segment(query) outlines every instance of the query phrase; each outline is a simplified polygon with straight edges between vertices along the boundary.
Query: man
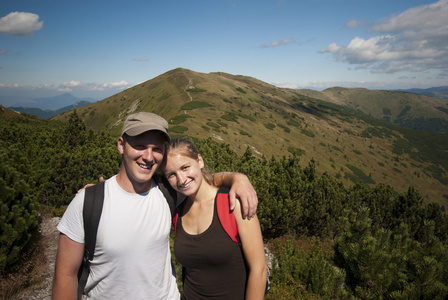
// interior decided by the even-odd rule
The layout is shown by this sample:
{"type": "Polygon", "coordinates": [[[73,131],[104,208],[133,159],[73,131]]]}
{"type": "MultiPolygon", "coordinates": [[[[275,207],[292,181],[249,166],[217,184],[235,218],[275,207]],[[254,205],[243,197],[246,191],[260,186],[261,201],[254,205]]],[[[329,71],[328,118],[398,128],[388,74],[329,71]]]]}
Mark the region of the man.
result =
{"type": "MultiPolygon", "coordinates": [[[[106,181],[105,188],[103,212],[99,224],[94,258],[91,262],[91,270],[84,292],[93,299],[180,299],[175,278],[172,272],[169,241],[171,222],[171,213],[167,201],[152,178],[163,161],[166,143],[170,138],[167,132],[168,126],[167,121],[156,114],[141,112],[129,116],[124,123],[121,136],[118,138],[117,147],[123,159],[119,173],[106,181]]],[[[57,229],[61,232],[57,254],[52,299],[77,299],[77,273],[82,261],[84,249],[84,234],[82,211],[85,191],[81,191],[75,197],[68,207],[57,229]]],[[[233,207],[236,196],[240,198],[244,212],[249,218],[254,215],[257,205],[256,193],[245,175],[226,172],[215,175],[214,180],[219,185],[232,185],[231,193],[231,207],[233,207]]]]}

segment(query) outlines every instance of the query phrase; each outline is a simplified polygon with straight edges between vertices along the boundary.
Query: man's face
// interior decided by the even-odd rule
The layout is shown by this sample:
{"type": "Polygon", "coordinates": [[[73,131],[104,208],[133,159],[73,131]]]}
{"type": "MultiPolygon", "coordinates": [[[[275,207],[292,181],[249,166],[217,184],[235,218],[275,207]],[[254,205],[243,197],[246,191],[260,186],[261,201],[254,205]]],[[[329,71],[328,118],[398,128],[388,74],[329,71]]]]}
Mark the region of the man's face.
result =
{"type": "Polygon", "coordinates": [[[117,144],[119,152],[122,154],[122,162],[125,168],[128,179],[136,189],[136,192],[141,192],[150,188],[151,184],[151,179],[157,169],[162,163],[165,151],[165,137],[162,132],[154,130],[155,131],[149,131],[134,137],[127,136],[126,139],[120,137],[117,144]]]}

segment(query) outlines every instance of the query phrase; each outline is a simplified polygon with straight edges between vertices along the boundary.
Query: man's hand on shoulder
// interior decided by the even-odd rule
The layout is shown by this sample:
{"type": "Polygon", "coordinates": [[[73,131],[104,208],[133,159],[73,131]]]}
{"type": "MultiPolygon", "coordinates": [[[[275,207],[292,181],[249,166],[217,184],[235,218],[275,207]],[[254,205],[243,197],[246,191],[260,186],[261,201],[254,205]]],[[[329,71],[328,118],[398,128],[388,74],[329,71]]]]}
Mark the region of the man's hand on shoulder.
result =
{"type": "MultiPolygon", "coordinates": [[[[77,191],[77,194],[81,193],[80,192],[88,187],[95,185],[96,184],[88,184],[86,185],[82,188],[77,191]]],[[[101,177],[103,176],[99,177],[98,182],[103,182],[105,181],[103,177],[101,177]]]]}
{"type": "Polygon", "coordinates": [[[235,208],[236,199],[240,200],[242,211],[242,215],[243,219],[250,219],[255,216],[258,205],[258,199],[257,194],[250,181],[247,176],[241,173],[233,173],[233,177],[232,184],[229,194],[230,202],[230,206],[232,210],[235,208]]]}

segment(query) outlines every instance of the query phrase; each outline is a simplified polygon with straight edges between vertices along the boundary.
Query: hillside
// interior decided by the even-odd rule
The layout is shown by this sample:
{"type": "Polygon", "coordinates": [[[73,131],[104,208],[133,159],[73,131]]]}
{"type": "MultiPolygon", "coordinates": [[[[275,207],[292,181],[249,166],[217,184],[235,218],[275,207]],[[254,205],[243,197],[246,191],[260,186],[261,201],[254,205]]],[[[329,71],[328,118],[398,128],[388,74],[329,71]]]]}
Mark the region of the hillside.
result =
{"type": "Polygon", "coordinates": [[[308,90],[297,90],[298,93],[340,105],[346,106],[383,121],[408,128],[432,132],[438,132],[448,134],[448,102],[443,100],[408,92],[379,90],[370,90],[362,88],[349,88],[333,87],[325,90],[321,92],[308,90]]]}
{"type": "MultiPolygon", "coordinates": [[[[98,102],[76,109],[87,126],[96,130],[104,129],[118,135],[124,120],[130,113],[138,111],[151,111],[159,114],[169,120],[171,135],[185,135],[201,138],[211,137],[215,140],[228,144],[240,155],[249,146],[257,157],[299,155],[304,165],[314,158],[318,173],[327,172],[349,185],[357,182],[372,186],[381,183],[390,184],[399,192],[406,191],[409,186],[415,186],[428,201],[446,205],[448,197],[447,157],[448,141],[446,134],[418,131],[394,125],[396,120],[420,120],[420,118],[439,119],[443,129],[448,119],[448,103],[436,99],[404,92],[373,91],[362,89],[350,89],[334,88],[322,91],[282,89],[250,77],[218,73],[205,74],[178,68],[98,102]],[[389,122],[382,121],[385,116],[389,116],[389,122]],[[399,104],[393,104],[392,99],[397,99],[399,104]]],[[[55,117],[65,121],[71,112],[66,112],[55,117]]]]}

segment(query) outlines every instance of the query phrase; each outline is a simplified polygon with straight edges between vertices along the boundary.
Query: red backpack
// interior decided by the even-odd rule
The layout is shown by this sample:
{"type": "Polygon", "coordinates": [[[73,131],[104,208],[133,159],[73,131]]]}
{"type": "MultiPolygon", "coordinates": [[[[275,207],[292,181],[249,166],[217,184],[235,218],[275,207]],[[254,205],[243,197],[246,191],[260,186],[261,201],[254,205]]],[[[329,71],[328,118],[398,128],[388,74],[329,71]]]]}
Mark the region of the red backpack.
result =
{"type": "MultiPolygon", "coordinates": [[[[238,229],[235,217],[234,216],[233,211],[230,211],[229,198],[229,193],[219,193],[218,191],[216,203],[217,207],[218,215],[219,220],[222,226],[225,231],[234,242],[240,244],[240,241],[238,233],[238,229]]],[[[179,209],[177,209],[174,217],[173,218],[173,223],[176,234],[177,223],[178,219],[179,209]]]]}

